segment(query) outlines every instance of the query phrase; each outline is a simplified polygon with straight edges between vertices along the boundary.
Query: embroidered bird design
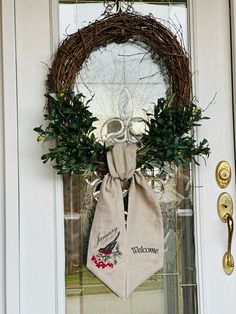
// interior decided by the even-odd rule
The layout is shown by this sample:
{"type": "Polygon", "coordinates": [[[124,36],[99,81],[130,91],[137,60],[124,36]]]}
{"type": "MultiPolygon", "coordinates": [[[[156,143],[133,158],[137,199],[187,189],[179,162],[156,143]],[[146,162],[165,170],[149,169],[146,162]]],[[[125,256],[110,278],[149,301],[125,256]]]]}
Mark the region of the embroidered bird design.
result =
{"type": "Polygon", "coordinates": [[[100,248],[98,251],[103,254],[106,255],[107,255],[111,254],[117,243],[117,240],[120,234],[120,232],[118,232],[117,236],[108,244],[103,248],[100,248]]]}

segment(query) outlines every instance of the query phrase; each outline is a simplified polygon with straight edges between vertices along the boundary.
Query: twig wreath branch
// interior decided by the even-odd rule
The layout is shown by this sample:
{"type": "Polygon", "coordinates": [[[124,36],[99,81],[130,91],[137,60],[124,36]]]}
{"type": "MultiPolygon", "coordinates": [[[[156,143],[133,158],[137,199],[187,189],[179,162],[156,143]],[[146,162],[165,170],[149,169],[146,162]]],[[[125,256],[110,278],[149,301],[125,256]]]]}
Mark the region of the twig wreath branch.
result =
{"type": "Polygon", "coordinates": [[[191,102],[191,73],[189,69],[189,56],[175,35],[165,26],[151,16],[144,16],[139,14],[120,12],[116,14],[107,15],[102,19],[94,22],[70,35],[60,44],[53,61],[46,84],[47,91],[46,96],[48,100],[44,117],[48,124],[45,129],[41,126],[34,129],[39,135],[37,140],[47,142],[53,141],[54,145],[49,151],[41,157],[44,163],[49,160],[53,161],[53,166],[59,174],[70,173],[87,173],[94,170],[101,176],[107,172],[105,144],[98,141],[93,132],[95,128],[93,124],[97,119],[89,110],[88,102],[82,94],[75,94],[74,89],[76,82],[76,77],[92,52],[111,43],[124,43],[130,40],[147,45],[153,61],[164,66],[167,71],[169,87],[166,99],[162,98],[154,105],[153,113],[147,113],[146,130],[139,140],[137,155],[137,166],[143,169],[153,169],[173,162],[178,165],[193,161],[198,164],[196,156],[208,157],[210,152],[207,139],[197,143],[193,136],[193,128],[200,125],[198,121],[208,118],[203,116],[203,110],[191,102]]]}
{"type": "Polygon", "coordinates": [[[144,43],[149,46],[153,60],[161,60],[168,70],[168,75],[170,79],[170,89],[176,96],[174,103],[177,105],[184,101],[190,101],[191,95],[191,81],[192,77],[189,68],[189,60],[188,55],[179,42],[176,35],[172,33],[169,29],[151,16],[129,13],[119,13],[106,16],[102,20],[98,20],[73,34],[67,36],[65,40],[61,43],[55,56],[48,77],[47,84],[47,90],[57,93],[67,90],[73,90],[75,85],[76,77],[83,64],[94,50],[114,42],[120,43],[125,42],[131,39],[144,43]]]}

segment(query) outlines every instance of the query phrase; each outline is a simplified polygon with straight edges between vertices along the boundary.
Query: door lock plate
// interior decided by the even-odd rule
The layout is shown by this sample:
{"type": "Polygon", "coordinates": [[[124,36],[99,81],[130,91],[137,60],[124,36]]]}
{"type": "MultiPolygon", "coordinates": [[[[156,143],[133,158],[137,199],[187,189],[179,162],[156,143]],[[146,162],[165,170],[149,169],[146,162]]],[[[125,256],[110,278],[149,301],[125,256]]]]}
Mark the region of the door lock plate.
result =
{"type": "Polygon", "coordinates": [[[229,163],[226,161],[220,161],[217,166],[216,169],[216,178],[217,184],[218,184],[220,188],[226,188],[229,184],[231,180],[231,169],[229,163]]]}

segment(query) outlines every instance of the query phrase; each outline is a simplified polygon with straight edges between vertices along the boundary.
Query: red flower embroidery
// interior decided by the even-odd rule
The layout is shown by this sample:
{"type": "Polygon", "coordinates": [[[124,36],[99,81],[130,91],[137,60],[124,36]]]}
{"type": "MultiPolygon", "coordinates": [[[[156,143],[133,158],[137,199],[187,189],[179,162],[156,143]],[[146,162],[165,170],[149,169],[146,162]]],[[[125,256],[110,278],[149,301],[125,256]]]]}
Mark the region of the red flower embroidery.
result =
{"type": "Polygon", "coordinates": [[[108,267],[113,268],[113,263],[109,262],[107,265],[108,267]]]}
{"type": "Polygon", "coordinates": [[[93,262],[96,262],[97,260],[95,255],[93,255],[91,259],[93,262]]]}
{"type": "Polygon", "coordinates": [[[97,268],[103,268],[103,269],[107,267],[112,268],[114,267],[113,263],[110,262],[106,263],[99,258],[98,258],[97,254],[96,257],[94,254],[91,258],[91,261],[93,261],[97,268]]]}

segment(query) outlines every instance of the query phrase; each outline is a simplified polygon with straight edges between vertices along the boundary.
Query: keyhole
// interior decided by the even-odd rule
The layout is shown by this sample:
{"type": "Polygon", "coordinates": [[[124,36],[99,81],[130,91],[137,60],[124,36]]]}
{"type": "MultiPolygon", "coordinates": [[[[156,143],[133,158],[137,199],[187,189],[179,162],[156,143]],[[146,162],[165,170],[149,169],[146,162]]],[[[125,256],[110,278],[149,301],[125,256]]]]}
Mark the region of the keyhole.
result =
{"type": "Polygon", "coordinates": [[[227,181],[230,177],[230,172],[226,169],[221,169],[219,173],[219,176],[222,180],[227,181]]]}

